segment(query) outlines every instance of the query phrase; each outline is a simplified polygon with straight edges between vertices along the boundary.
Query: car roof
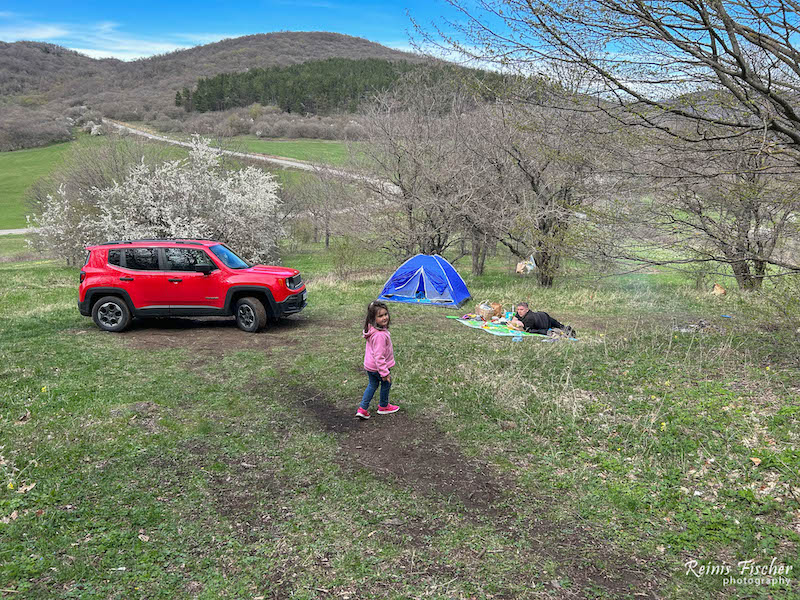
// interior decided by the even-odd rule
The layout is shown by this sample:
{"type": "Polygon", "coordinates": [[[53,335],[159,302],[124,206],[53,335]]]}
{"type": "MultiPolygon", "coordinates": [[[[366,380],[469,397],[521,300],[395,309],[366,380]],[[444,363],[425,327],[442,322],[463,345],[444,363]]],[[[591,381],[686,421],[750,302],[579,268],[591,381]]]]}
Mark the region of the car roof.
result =
{"type": "Polygon", "coordinates": [[[177,247],[189,245],[196,246],[203,246],[207,247],[220,244],[221,242],[212,240],[190,239],[139,239],[137,240],[117,240],[105,242],[87,247],[89,251],[99,248],[104,248],[116,246],[133,247],[151,247],[155,246],[162,247],[177,247]]]}

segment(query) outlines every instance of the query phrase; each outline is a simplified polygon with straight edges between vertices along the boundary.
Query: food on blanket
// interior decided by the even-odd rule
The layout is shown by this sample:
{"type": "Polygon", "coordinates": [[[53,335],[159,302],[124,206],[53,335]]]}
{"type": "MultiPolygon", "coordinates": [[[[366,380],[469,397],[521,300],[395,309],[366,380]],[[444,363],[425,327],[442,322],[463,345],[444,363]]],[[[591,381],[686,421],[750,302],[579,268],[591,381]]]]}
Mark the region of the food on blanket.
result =
{"type": "Polygon", "coordinates": [[[489,321],[494,314],[494,309],[490,305],[488,301],[484,301],[476,306],[476,311],[484,321],[489,321]]]}

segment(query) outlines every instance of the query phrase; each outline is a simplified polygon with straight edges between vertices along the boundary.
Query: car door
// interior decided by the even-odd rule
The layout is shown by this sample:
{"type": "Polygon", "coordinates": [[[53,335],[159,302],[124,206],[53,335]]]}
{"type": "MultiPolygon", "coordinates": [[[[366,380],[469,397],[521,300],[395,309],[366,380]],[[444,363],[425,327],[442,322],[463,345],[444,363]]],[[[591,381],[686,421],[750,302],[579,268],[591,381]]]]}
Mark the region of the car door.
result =
{"type": "Polygon", "coordinates": [[[137,310],[153,310],[166,309],[163,290],[166,286],[159,269],[158,249],[154,247],[135,247],[120,249],[119,255],[109,256],[110,265],[119,261],[119,286],[126,291],[137,310]]]}
{"type": "Polygon", "coordinates": [[[196,308],[222,308],[225,299],[219,297],[219,279],[221,275],[220,269],[202,248],[178,247],[167,247],[163,249],[164,255],[163,269],[166,274],[169,285],[167,289],[168,295],[167,301],[171,311],[181,311],[190,312],[196,308]],[[206,274],[195,270],[196,265],[206,265],[212,269],[210,273],[206,274]]]}

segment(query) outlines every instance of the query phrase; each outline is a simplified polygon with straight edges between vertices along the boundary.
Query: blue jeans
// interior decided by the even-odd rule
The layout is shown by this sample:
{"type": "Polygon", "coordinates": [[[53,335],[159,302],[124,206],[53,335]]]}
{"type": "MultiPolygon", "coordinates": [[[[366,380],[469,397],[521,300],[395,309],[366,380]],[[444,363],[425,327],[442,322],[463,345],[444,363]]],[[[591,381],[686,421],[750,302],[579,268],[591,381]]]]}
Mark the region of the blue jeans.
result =
{"type": "Polygon", "coordinates": [[[380,385],[379,406],[384,407],[388,405],[389,393],[392,383],[382,380],[379,372],[366,371],[369,378],[368,385],[363,395],[360,405],[364,410],[368,410],[370,404],[376,390],[380,385]]]}

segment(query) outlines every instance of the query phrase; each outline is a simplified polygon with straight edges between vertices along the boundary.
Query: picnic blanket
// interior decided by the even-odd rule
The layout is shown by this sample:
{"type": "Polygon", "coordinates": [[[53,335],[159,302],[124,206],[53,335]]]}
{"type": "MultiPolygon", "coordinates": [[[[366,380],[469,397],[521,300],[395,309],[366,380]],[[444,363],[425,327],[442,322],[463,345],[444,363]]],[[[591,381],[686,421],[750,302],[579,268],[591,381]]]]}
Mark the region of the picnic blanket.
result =
{"type": "Polygon", "coordinates": [[[456,319],[461,323],[471,328],[480,329],[493,335],[502,336],[517,336],[526,337],[547,338],[546,335],[525,332],[509,328],[506,324],[500,323],[489,323],[485,322],[480,319],[465,319],[452,315],[446,317],[450,319],[456,319]]]}

